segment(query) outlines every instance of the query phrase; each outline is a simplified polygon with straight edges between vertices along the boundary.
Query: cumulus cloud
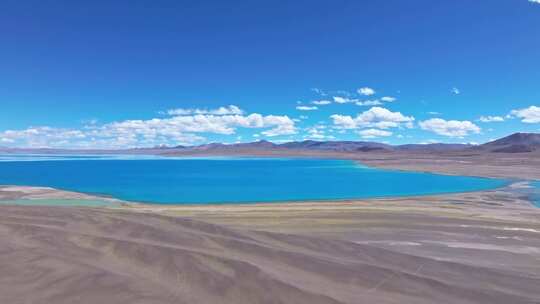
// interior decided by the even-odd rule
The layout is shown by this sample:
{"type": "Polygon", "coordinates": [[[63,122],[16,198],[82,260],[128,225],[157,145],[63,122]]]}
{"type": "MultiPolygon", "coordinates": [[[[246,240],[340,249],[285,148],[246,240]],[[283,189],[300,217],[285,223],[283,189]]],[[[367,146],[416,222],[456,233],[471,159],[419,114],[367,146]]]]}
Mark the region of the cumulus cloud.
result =
{"type": "Polygon", "coordinates": [[[318,100],[311,102],[316,105],[327,105],[331,103],[331,101],[327,100],[318,100]]]}
{"type": "Polygon", "coordinates": [[[263,127],[272,127],[272,129],[261,132],[262,134],[270,137],[284,135],[291,135],[297,133],[294,123],[289,117],[285,116],[280,116],[271,115],[263,117],[263,127]]]}
{"type": "Polygon", "coordinates": [[[238,107],[234,105],[230,105],[225,107],[220,107],[216,109],[196,109],[190,108],[186,109],[182,108],[172,109],[168,110],[166,113],[173,116],[188,115],[200,114],[217,115],[243,115],[244,111],[238,107]]]}
{"type": "Polygon", "coordinates": [[[351,99],[346,97],[334,96],[333,98],[334,102],[335,102],[339,104],[352,103],[356,101],[355,99],[351,99]]]}
{"type": "Polygon", "coordinates": [[[297,106],[296,109],[302,111],[311,111],[316,110],[319,108],[316,106],[297,106]]]}
{"type": "Polygon", "coordinates": [[[456,95],[459,95],[461,93],[460,89],[459,89],[455,87],[451,89],[451,92],[456,95]]]}
{"type": "Polygon", "coordinates": [[[529,0],[529,2],[537,4],[540,4],[540,0],[529,0]]]}
{"type": "Polygon", "coordinates": [[[382,97],[381,100],[381,101],[386,102],[393,102],[397,100],[397,98],[389,96],[384,96],[386,97],[382,97]]]}
{"type": "Polygon", "coordinates": [[[87,135],[83,132],[84,131],[58,128],[53,128],[45,126],[39,127],[32,127],[22,130],[7,130],[0,133],[0,141],[4,143],[18,143],[22,141],[26,143],[26,146],[35,147],[47,147],[49,142],[66,143],[72,139],[79,140],[85,139],[87,135]]]}
{"type": "Polygon", "coordinates": [[[9,130],[0,132],[0,141],[20,146],[43,147],[69,147],[82,148],[89,147],[112,148],[121,148],[143,146],[149,146],[165,144],[191,144],[206,140],[201,134],[217,134],[230,135],[235,134],[237,128],[263,129],[262,134],[271,137],[275,136],[296,134],[295,122],[287,116],[269,115],[265,116],[257,113],[246,115],[229,115],[219,111],[214,114],[181,115],[165,118],[157,118],[146,120],[128,120],[99,125],[86,126],[81,129],[64,129],[48,127],[35,127],[22,130],[9,130]]]}
{"type": "Polygon", "coordinates": [[[379,100],[375,100],[361,101],[360,99],[345,97],[338,96],[334,96],[333,99],[335,103],[342,104],[354,103],[360,106],[365,105],[378,105],[382,104],[379,100]]]}
{"type": "Polygon", "coordinates": [[[274,128],[266,132],[272,136],[294,134],[294,121],[286,116],[278,116],[272,115],[264,116],[258,113],[254,113],[246,116],[242,115],[207,115],[177,116],[165,119],[137,120],[130,120],[108,124],[97,129],[98,134],[109,133],[115,134],[120,133],[129,132],[146,136],[163,135],[173,137],[180,133],[209,133],[229,135],[234,134],[237,128],[274,128]]]}
{"type": "MultiPolygon", "coordinates": [[[[354,98],[345,97],[339,96],[334,96],[333,99],[335,103],[341,104],[354,103],[359,106],[371,106],[382,105],[384,101],[385,102],[392,102],[398,99],[395,99],[397,98],[386,96],[379,99],[366,100],[362,100],[354,98]]],[[[367,95],[369,94],[365,94],[363,95],[367,95]]]]}
{"type": "Polygon", "coordinates": [[[491,122],[503,122],[504,120],[504,118],[500,116],[481,116],[478,120],[478,121],[486,123],[491,122]]]}
{"type": "Polygon", "coordinates": [[[318,140],[329,139],[334,139],[335,137],[331,135],[326,135],[325,132],[326,126],[322,125],[316,125],[306,129],[307,133],[306,139],[314,139],[318,140]]]}
{"type": "Polygon", "coordinates": [[[540,123],[540,107],[536,106],[530,106],[530,107],[511,111],[511,116],[520,118],[522,122],[527,123],[540,123]]]}
{"type": "Polygon", "coordinates": [[[419,123],[421,129],[433,132],[440,135],[451,137],[463,137],[469,135],[473,133],[480,133],[481,129],[476,125],[469,121],[446,120],[438,118],[433,118],[419,123]]]}
{"type": "Polygon", "coordinates": [[[367,87],[362,87],[357,90],[358,94],[366,96],[370,96],[375,94],[376,93],[374,89],[367,87]]]}
{"type": "Polygon", "coordinates": [[[355,102],[356,105],[361,106],[374,106],[383,104],[378,100],[377,99],[373,100],[359,101],[355,102]]]}
{"type": "Polygon", "coordinates": [[[358,126],[356,120],[352,117],[347,115],[333,114],[335,115],[331,115],[334,125],[340,128],[345,129],[356,129],[358,126]]]}
{"type": "Polygon", "coordinates": [[[360,125],[364,124],[367,125],[373,125],[377,127],[382,128],[396,127],[400,124],[405,123],[409,128],[409,124],[414,121],[414,117],[410,116],[405,116],[399,112],[392,112],[386,108],[378,107],[373,107],[369,110],[364,112],[357,117],[357,120],[360,125]]]}
{"type": "Polygon", "coordinates": [[[378,107],[372,107],[372,108],[360,114],[353,118],[352,116],[335,114],[331,116],[333,122],[336,127],[344,129],[370,128],[388,129],[388,128],[404,126],[410,128],[411,128],[415,117],[409,116],[405,116],[399,112],[392,112],[386,108],[378,107]]]}
{"type": "Polygon", "coordinates": [[[382,130],[376,129],[367,129],[365,130],[361,130],[357,132],[361,137],[367,139],[381,137],[387,137],[392,135],[393,133],[389,131],[382,130]]]}

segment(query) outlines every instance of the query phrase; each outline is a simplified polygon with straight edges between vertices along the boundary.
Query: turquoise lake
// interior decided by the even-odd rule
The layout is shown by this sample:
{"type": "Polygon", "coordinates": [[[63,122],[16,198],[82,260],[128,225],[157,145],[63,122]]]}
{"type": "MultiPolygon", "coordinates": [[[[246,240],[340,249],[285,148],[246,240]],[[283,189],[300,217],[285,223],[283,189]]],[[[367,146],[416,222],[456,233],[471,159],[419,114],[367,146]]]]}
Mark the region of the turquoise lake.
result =
{"type": "Polygon", "coordinates": [[[330,200],[420,195],[461,192],[490,189],[505,185],[508,181],[492,179],[384,170],[369,168],[346,160],[294,159],[218,158],[176,158],[101,156],[39,156],[33,155],[21,156],[0,156],[0,184],[11,185],[47,186],[62,189],[110,196],[124,200],[163,204],[188,204],[235,203],[316,200],[330,200]]]}

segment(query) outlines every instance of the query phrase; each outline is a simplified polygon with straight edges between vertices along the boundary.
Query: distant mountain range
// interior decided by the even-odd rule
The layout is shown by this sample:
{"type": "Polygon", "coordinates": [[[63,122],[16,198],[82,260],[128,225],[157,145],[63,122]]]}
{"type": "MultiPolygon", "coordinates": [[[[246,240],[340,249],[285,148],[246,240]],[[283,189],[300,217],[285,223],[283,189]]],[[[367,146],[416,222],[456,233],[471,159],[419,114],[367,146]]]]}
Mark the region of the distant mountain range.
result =
{"type": "Polygon", "coordinates": [[[532,152],[540,149],[540,134],[536,133],[516,133],[511,135],[479,146],[474,148],[481,150],[498,153],[521,153],[532,152]]]}
{"type": "Polygon", "coordinates": [[[76,150],[58,149],[4,148],[0,147],[0,153],[36,153],[51,154],[55,153],[72,154],[147,154],[168,155],[211,154],[216,155],[221,153],[226,154],[259,152],[287,154],[288,150],[292,153],[301,152],[328,152],[339,153],[384,152],[419,152],[427,153],[460,151],[498,153],[526,153],[540,150],[540,133],[516,133],[506,137],[480,145],[435,143],[431,144],[408,144],[395,146],[376,142],[354,141],[320,141],[308,140],[278,144],[263,140],[254,142],[233,144],[213,143],[196,146],[176,146],[172,147],[162,146],[150,148],[141,148],[114,150],[76,150]]]}

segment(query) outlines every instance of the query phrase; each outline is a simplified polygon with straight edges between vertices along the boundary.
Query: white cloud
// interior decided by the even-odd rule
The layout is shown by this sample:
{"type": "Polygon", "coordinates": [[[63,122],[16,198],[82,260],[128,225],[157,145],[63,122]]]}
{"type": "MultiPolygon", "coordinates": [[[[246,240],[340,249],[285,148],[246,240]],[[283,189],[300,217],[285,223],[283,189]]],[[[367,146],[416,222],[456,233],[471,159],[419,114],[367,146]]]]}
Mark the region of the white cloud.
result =
{"type": "Polygon", "coordinates": [[[63,143],[71,139],[82,140],[86,138],[86,135],[83,131],[48,127],[46,125],[41,127],[32,127],[22,130],[7,130],[0,133],[0,141],[6,143],[15,143],[17,144],[22,141],[25,142],[25,146],[34,147],[50,147],[49,143],[63,143]]]}
{"type": "Polygon", "coordinates": [[[289,117],[285,116],[280,116],[271,115],[263,117],[264,123],[262,124],[273,128],[266,131],[261,132],[262,134],[270,137],[284,135],[291,135],[297,133],[294,123],[289,117]]]}
{"type": "MultiPolygon", "coordinates": [[[[297,131],[293,120],[286,116],[269,115],[265,116],[257,113],[247,115],[222,115],[198,114],[189,116],[181,115],[162,119],[158,118],[146,120],[128,120],[99,125],[86,126],[81,129],[64,129],[48,127],[34,127],[23,130],[9,130],[0,132],[0,141],[24,147],[60,147],[83,148],[97,147],[104,148],[124,148],[142,146],[150,146],[166,144],[192,144],[206,140],[199,134],[217,134],[230,135],[235,134],[237,128],[265,129],[262,134],[268,136],[275,136],[296,134],[297,131]]],[[[220,111],[216,113],[224,113],[220,111]]]]}
{"type": "Polygon", "coordinates": [[[399,127],[403,125],[406,127],[411,128],[415,117],[409,116],[405,116],[399,112],[392,112],[386,108],[378,107],[372,107],[372,108],[358,115],[354,119],[352,116],[335,114],[330,117],[333,119],[333,124],[339,128],[347,129],[351,129],[373,127],[382,129],[386,129],[394,127],[399,127]]]}
{"type": "Polygon", "coordinates": [[[381,137],[387,137],[392,135],[393,133],[389,131],[382,130],[376,129],[368,129],[364,130],[361,130],[357,132],[361,137],[367,139],[381,137]]]}
{"type": "Polygon", "coordinates": [[[331,103],[331,101],[327,100],[318,100],[311,102],[316,105],[327,105],[331,103]]]}
{"type": "Polygon", "coordinates": [[[410,116],[405,116],[399,112],[392,112],[386,108],[378,107],[373,107],[369,110],[364,112],[357,117],[357,120],[360,125],[364,125],[368,126],[373,125],[375,126],[380,125],[379,128],[384,128],[398,126],[393,124],[407,123],[411,123],[414,121],[414,117],[410,116]]]}
{"type": "MultiPolygon", "coordinates": [[[[398,99],[395,99],[397,98],[386,96],[379,99],[367,100],[363,101],[359,99],[338,96],[334,96],[333,98],[334,102],[341,104],[352,103],[354,103],[359,106],[371,106],[382,105],[384,101],[385,102],[392,102],[398,99]]],[[[366,90],[363,95],[364,95],[368,96],[373,94],[366,94],[370,92],[366,90]]],[[[365,89],[370,89],[368,88],[362,88],[365,89]]],[[[373,93],[374,95],[374,90],[373,93]]]]}
{"type": "Polygon", "coordinates": [[[451,92],[456,95],[459,95],[461,93],[460,89],[459,89],[455,87],[451,89],[451,92]]]}
{"type": "Polygon", "coordinates": [[[540,0],[529,0],[529,2],[537,4],[540,4],[540,0]]]}
{"type": "Polygon", "coordinates": [[[334,102],[341,104],[350,103],[355,102],[356,100],[345,97],[335,96],[333,98],[334,102]]]}
{"type": "Polygon", "coordinates": [[[371,106],[382,105],[382,104],[381,100],[376,99],[372,100],[367,100],[363,101],[359,99],[345,97],[335,96],[334,95],[333,99],[335,103],[342,104],[354,103],[359,106],[371,106]]]}
{"type": "Polygon", "coordinates": [[[243,115],[245,112],[238,107],[234,105],[229,105],[229,106],[217,108],[218,109],[195,109],[191,108],[187,109],[182,108],[172,109],[168,110],[166,113],[173,116],[188,115],[200,114],[219,115],[243,115]]]}
{"type": "Polygon", "coordinates": [[[318,107],[316,106],[297,106],[296,109],[302,111],[313,111],[318,109],[318,107]]]}
{"type": "Polygon", "coordinates": [[[354,129],[358,127],[356,120],[350,116],[346,115],[345,115],[344,115],[335,114],[330,116],[333,120],[334,125],[338,126],[339,128],[346,129],[354,129]]]}
{"type": "Polygon", "coordinates": [[[358,94],[366,96],[370,96],[375,94],[376,93],[374,89],[367,87],[362,87],[364,88],[360,88],[357,90],[358,94]]]}
{"type": "MultiPolygon", "coordinates": [[[[167,135],[173,135],[178,132],[193,133],[209,133],[230,135],[235,133],[236,128],[240,127],[245,128],[275,128],[275,129],[267,131],[278,136],[281,130],[294,129],[294,123],[288,116],[280,116],[270,115],[266,116],[256,113],[246,116],[240,115],[207,115],[177,116],[166,119],[136,120],[130,120],[108,124],[103,126],[101,131],[106,130],[114,130],[112,131],[125,130],[142,134],[163,133],[167,135]]],[[[291,134],[289,131],[282,134],[291,134]]]]}
{"type": "Polygon", "coordinates": [[[511,111],[512,116],[520,118],[522,122],[527,123],[540,123],[540,107],[536,106],[530,106],[530,107],[511,111]]]}
{"type": "Polygon", "coordinates": [[[376,98],[375,100],[359,101],[355,102],[356,105],[361,106],[374,106],[383,104],[378,100],[376,98]]]}
{"type": "Polygon", "coordinates": [[[443,119],[437,118],[433,118],[419,123],[420,127],[424,130],[430,131],[435,133],[441,135],[452,137],[463,137],[471,134],[472,133],[480,133],[481,129],[476,125],[469,121],[461,121],[453,120],[447,121],[443,119]]]}
{"type": "Polygon", "coordinates": [[[427,114],[432,115],[441,115],[441,113],[439,112],[433,111],[429,111],[431,112],[427,112],[427,114]]]}
{"type": "Polygon", "coordinates": [[[504,118],[500,116],[481,116],[478,120],[481,122],[487,123],[490,122],[503,122],[504,120],[504,118]]]}
{"type": "Polygon", "coordinates": [[[324,130],[326,129],[326,126],[322,125],[316,125],[307,129],[307,136],[304,138],[321,140],[324,139],[334,139],[335,137],[331,135],[326,135],[324,130]]]}
{"type": "Polygon", "coordinates": [[[389,96],[384,96],[386,97],[382,97],[381,100],[381,101],[386,102],[393,102],[397,100],[397,98],[389,96]]]}
{"type": "Polygon", "coordinates": [[[7,138],[0,138],[0,142],[5,143],[14,143],[15,141],[13,139],[7,138]]]}

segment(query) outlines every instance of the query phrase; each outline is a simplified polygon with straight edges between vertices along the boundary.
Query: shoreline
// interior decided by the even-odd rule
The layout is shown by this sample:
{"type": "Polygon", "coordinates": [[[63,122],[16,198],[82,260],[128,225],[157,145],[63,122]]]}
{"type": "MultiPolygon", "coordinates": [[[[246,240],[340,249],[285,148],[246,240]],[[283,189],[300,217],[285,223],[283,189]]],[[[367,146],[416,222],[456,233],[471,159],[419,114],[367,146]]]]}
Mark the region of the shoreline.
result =
{"type": "MultiPolygon", "coordinates": [[[[276,216],[286,218],[284,224],[290,225],[300,218],[326,213],[344,216],[349,213],[388,215],[395,214],[414,214],[429,218],[441,216],[447,218],[503,221],[510,223],[534,225],[540,220],[540,210],[531,199],[531,193],[526,189],[534,189],[530,181],[520,180],[495,189],[429,195],[360,199],[314,201],[315,200],[244,203],[208,204],[154,204],[126,201],[108,197],[95,196],[83,193],[60,190],[48,187],[5,186],[0,184],[0,207],[40,207],[61,208],[65,207],[86,210],[102,210],[106,212],[122,212],[163,215],[175,218],[191,218],[236,228],[239,224],[241,228],[245,223],[237,224],[238,220],[244,221],[251,216],[256,215],[262,219],[268,220],[276,216]],[[223,222],[218,219],[228,218],[223,222]],[[17,204],[18,200],[25,204],[17,204]],[[41,203],[48,201],[52,203],[41,203]]],[[[248,227],[259,226],[253,221],[249,221],[248,227]]],[[[340,230],[347,231],[347,226],[341,226],[340,230]]],[[[271,228],[266,225],[264,229],[271,228]]]]}
{"type": "Polygon", "coordinates": [[[103,196],[80,192],[58,189],[50,187],[41,187],[10,185],[0,185],[0,205],[10,205],[3,203],[11,201],[17,206],[17,201],[30,202],[48,201],[61,203],[65,202],[70,204],[52,204],[50,206],[91,207],[132,210],[136,211],[147,210],[158,212],[165,212],[169,210],[179,211],[183,209],[187,211],[192,210],[240,210],[265,209],[270,210],[283,208],[287,210],[294,209],[300,210],[309,209],[319,209],[343,207],[355,208],[355,206],[364,207],[368,206],[376,208],[381,206],[376,205],[391,202],[395,203],[417,201],[433,201],[433,207],[438,203],[450,200],[456,197],[474,196],[497,192],[512,193],[523,196],[523,201],[528,203],[524,206],[540,210],[531,199],[531,193],[527,193],[522,189],[535,189],[532,184],[537,181],[523,180],[514,180],[496,188],[467,191],[453,192],[419,195],[342,199],[336,199],[285,201],[257,202],[209,203],[179,203],[169,204],[129,201],[109,196],[103,196]],[[96,201],[105,203],[97,205],[93,203],[86,206],[84,202],[96,202],[96,201]]]}
{"type": "MultiPolygon", "coordinates": [[[[163,207],[203,207],[207,206],[211,207],[226,206],[248,206],[285,205],[306,204],[308,203],[321,204],[329,203],[342,204],[352,203],[360,201],[378,201],[393,200],[418,199],[429,197],[443,197],[451,195],[457,195],[502,190],[517,184],[525,183],[529,185],[535,182],[534,180],[519,180],[503,180],[503,185],[487,189],[481,189],[465,191],[445,192],[407,195],[395,195],[367,197],[361,198],[325,199],[310,199],[288,200],[263,201],[245,202],[224,202],[192,203],[188,202],[168,203],[149,202],[124,200],[110,195],[90,193],[61,189],[45,186],[4,185],[0,185],[0,202],[8,200],[83,200],[97,200],[122,205],[137,205],[163,207]],[[11,199],[5,192],[11,192],[20,192],[20,196],[11,199]]],[[[531,206],[536,207],[532,201],[531,206]]]]}
{"type": "MultiPolygon", "coordinates": [[[[87,196],[91,199],[109,201],[125,205],[133,204],[155,206],[165,206],[190,207],[199,206],[246,205],[255,206],[259,205],[300,204],[311,203],[315,202],[320,203],[344,203],[358,201],[385,200],[390,199],[404,199],[428,197],[434,196],[439,197],[450,195],[481,192],[494,190],[508,187],[516,183],[523,182],[534,183],[540,180],[540,179],[526,179],[517,177],[513,175],[508,175],[495,177],[493,174],[486,174],[484,171],[479,174],[468,174],[464,175],[440,169],[436,170],[423,170],[420,168],[401,168],[398,166],[390,166],[359,159],[351,155],[324,153],[320,153],[320,155],[295,155],[293,154],[281,155],[191,155],[186,157],[230,157],[253,158],[278,158],[323,159],[346,160],[358,165],[372,169],[388,171],[406,172],[432,174],[469,177],[500,180],[503,184],[494,188],[450,192],[430,193],[421,194],[378,196],[361,198],[325,199],[308,199],[242,202],[222,202],[194,203],[188,202],[164,203],[137,201],[128,201],[105,194],[79,192],[71,190],[57,189],[50,187],[41,187],[6,185],[0,185],[0,189],[7,187],[20,187],[29,189],[33,188],[40,189],[49,189],[61,193],[71,193],[76,199],[87,196]]],[[[531,206],[536,207],[533,201],[531,201],[531,206]]],[[[161,156],[166,159],[169,156],[161,156]]],[[[364,152],[363,155],[368,154],[364,152]]],[[[385,153],[378,153],[381,155],[385,153]]]]}

